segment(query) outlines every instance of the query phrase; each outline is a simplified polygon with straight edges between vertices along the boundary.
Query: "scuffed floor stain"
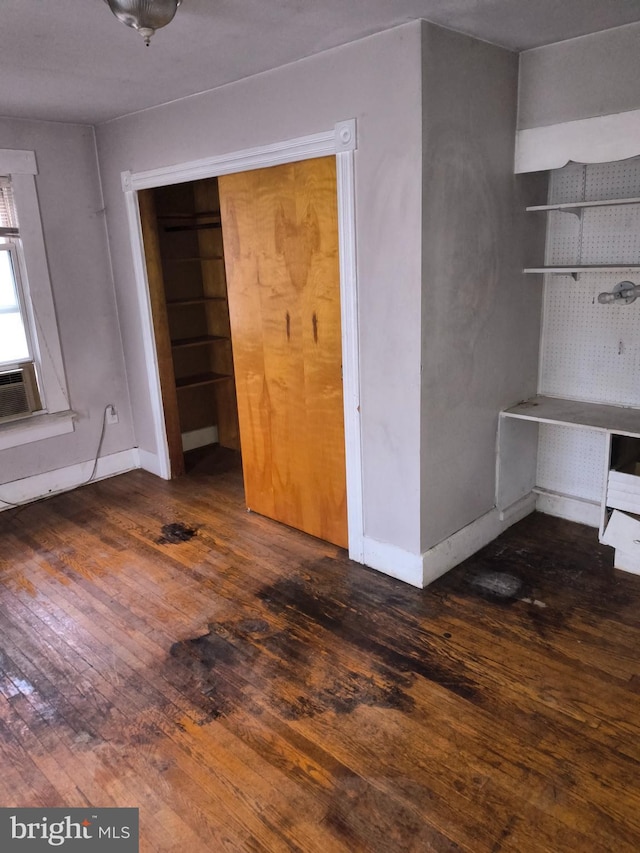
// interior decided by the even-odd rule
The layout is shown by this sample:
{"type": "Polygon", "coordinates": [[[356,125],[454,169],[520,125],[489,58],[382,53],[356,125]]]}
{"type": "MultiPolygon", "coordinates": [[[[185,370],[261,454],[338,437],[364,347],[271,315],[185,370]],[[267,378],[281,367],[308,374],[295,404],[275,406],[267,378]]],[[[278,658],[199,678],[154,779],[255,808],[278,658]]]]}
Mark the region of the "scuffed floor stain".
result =
{"type": "Polygon", "coordinates": [[[497,571],[483,572],[475,576],[471,581],[471,587],[479,594],[489,598],[494,598],[506,601],[514,601],[518,599],[523,587],[523,583],[521,579],[509,573],[497,571]]]}
{"type": "Polygon", "coordinates": [[[158,544],[176,544],[188,541],[197,535],[197,529],[188,527],[182,523],[178,522],[163,525],[161,529],[161,536],[156,540],[158,544]]]}
{"type": "Polygon", "coordinates": [[[500,853],[503,849],[503,845],[511,836],[518,821],[518,817],[514,815],[509,818],[507,823],[501,832],[494,845],[492,848],[491,853],[500,853]]]}
{"type": "MultiPolygon", "coordinates": [[[[443,645],[441,634],[417,630],[414,620],[397,614],[392,620],[382,619],[369,600],[372,591],[364,586],[361,595],[353,590],[345,597],[335,582],[333,560],[326,558],[300,567],[297,574],[260,587],[255,594],[259,607],[241,618],[211,621],[207,633],[173,643],[164,676],[181,687],[201,713],[200,724],[233,714],[235,709],[257,716],[268,711],[289,722],[330,712],[339,715],[349,715],[361,707],[374,707],[411,713],[415,703],[413,689],[420,677],[430,685],[429,689],[444,689],[467,701],[482,703],[482,694],[463,661],[443,645]]],[[[406,591],[395,589],[395,597],[404,598],[406,591]]]]}
{"type": "Polygon", "coordinates": [[[478,700],[475,682],[470,678],[463,663],[447,657],[431,646],[426,637],[418,633],[401,631],[399,623],[389,632],[376,619],[375,614],[363,608],[346,607],[333,595],[323,593],[302,578],[293,577],[280,580],[258,592],[258,596],[274,614],[283,615],[301,630],[313,623],[330,632],[339,642],[357,650],[359,654],[370,655],[376,672],[406,679],[405,686],[411,683],[416,675],[471,701],[478,700]]]}
{"type": "Polygon", "coordinates": [[[204,722],[231,714],[235,707],[252,708],[255,714],[261,712],[254,700],[261,695],[269,695],[269,707],[288,721],[306,718],[331,711],[341,715],[350,713],[360,706],[373,706],[408,711],[413,707],[413,700],[404,690],[411,683],[406,675],[380,671],[362,672],[322,650],[314,649],[292,628],[276,629],[263,619],[242,619],[237,622],[211,623],[207,635],[174,643],[171,649],[171,660],[188,677],[190,698],[207,714],[204,722]]]}
{"type": "MultiPolygon", "coordinates": [[[[371,829],[372,815],[375,815],[377,833],[373,838],[369,835],[370,843],[365,850],[390,851],[416,853],[420,851],[437,851],[441,853],[461,853],[462,848],[432,827],[426,825],[421,821],[418,811],[397,799],[391,799],[386,791],[397,787],[398,780],[393,774],[384,778],[376,778],[376,785],[344,768],[336,774],[335,786],[322,821],[323,825],[330,828],[342,843],[338,849],[346,849],[352,851],[364,851],[361,838],[366,838],[371,829]],[[400,825],[403,829],[403,839],[396,830],[400,825]]],[[[428,803],[432,793],[427,786],[418,785],[414,788],[418,802],[428,803]]]]}
{"type": "Polygon", "coordinates": [[[527,630],[532,629],[540,639],[549,640],[560,631],[570,630],[574,614],[580,610],[580,597],[587,591],[591,597],[589,607],[593,613],[606,612],[610,606],[627,607],[629,603],[624,586],[617,580],[604,546],[597,547],[586,537],[573,534],[567,547],[567,526],[559,519],[534,515],[521,522],[440,579],[431,588],[432,593],[450,601],[474,598],[479,612],[488,613],[487,608],[513,609],[527,630]],[[524,528],[527,532],[524,537],[519,531],[524,528]],[[574,589],[575,595],[567,594],[574,589]]]}

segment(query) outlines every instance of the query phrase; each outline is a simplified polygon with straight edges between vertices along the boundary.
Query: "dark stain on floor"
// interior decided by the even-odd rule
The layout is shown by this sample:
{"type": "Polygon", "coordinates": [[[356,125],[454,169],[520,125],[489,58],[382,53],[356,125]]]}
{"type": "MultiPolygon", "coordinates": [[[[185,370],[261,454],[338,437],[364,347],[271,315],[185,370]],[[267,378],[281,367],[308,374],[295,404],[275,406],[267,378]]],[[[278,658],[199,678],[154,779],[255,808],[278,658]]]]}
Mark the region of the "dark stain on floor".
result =
{"type": "Polygon", "coordinates": [[[457,601],[473,598],[483,619],[495,608],[510,609],[523,626],[534,631],[539,638],[546,639],[562,630],[568,630],[575,615],[585,619],[585,599],[589,601],[588,609],[594,616],[607,613],[614,605],[621,619],[633,622],[636,612],[628,591],[629,586],[623,574],[612,569],[612,549],[600,544],[591,528],[536,513],[511,528],[484,548],[436,581],[427,591],[455,608],[457,601]]]}
{"type": "MultiPolygon", "coordinates": [[[[554,538],[555,526],[545,519],[544,535],[533,534],[528,541],[511,531],[421,592],[361,567],[347,579],[343,562],[329,557],[297,565],[290,575],[256,589],[253,612],[245,612],[240,618],[212,621],[206,634],[174,643],[167,665],[170,679],[179,682],[203,716],[202,723],[231,714],[238,707],[257,715],[272,712],[289,721],[327,713],[348,714],[365,705],[411,712],[414,706],[413,689],[420,679],[472,703],[491,707],[492,697],[458,648],[446,615],[455,619],[459,600],[473,598],[478,619],[496,619],[495,630],[499,636],[503,618],[494,609],[508,607],[517,623],[530,627],[542,638],[563,629],[572,609],[567,607],[566,587],[581,590],[585,583],[585,558],[594,564],[587,581],[608,598],[624,596],[624,586],[606,566],[607,554],[585,537],[577,536],[572,550],[558,551],[558,558],[546,541],[554,538]]],[[[559,541],[564,530],[557,524],[559,541]]],[[[534,529],[541,522],[528,522],[534,529]]]]}
{"type": "MultiPolygon", "coordinates": [[[[177,679],[204,716],[203,723],[233,713],[234,708],[252,709],[252,713],[261,713],[261,697],[269,696],[269,709],[289,721],[331,712],[340,715],[349,714],[362,706],[375,706],[409,713],[415,705],[411,690],[419,676],[474,703],[481,701],[477,685],[467,672],[464,663],[431,643],[442,644],[441,634],[430,639],[412,619],[382,615],[369,599],[373,592],[365,580],[370,579],[376,587],[379,576],[364,575],[360,591],[347,591],[336,582],[337,564],[328,557],[300,567],[295,575],[264,586],[255,593],[260,606],[255,613],[236,620],[210,622],[208,633],[173,644],[168,664],[171,681],[177,679]]],[[[399,591],[385,580],[381,589],[399,591]]],[[[422,595],[413,589],[413,597],[422,595]]]]}
{"type": "Polygon", "coordinates": [[[188,541],[197,535],[197,528],[191,528],[180,522],[174,522],[162,526],[161,531],[161,535],[157,540],[157,544],[177,544],[188,541]]]}
{"type": "MultiPolygon", "coordinates": [[[[300,629],[317,624],[347,646],[356,648],[360,654],[370,655],[376,672],[401,681],[404,687],[409,686],[416,674],[445,688],[466,699],[477,700],[476,683],[468,676],[463,663],[449,659],[430,646],[428,637],[399,623],[395,625],[388,620],[381,622],[377,620],[375,610],[369,611],[365,603],[357,609],[345,606],[339,599],[323,592],[304,579],[295,577],[281,580],[260,590],[257,596],[276,614],[284,616],[300,629]]],[[[413,590],[414,596],[421,596],[419,592],[413,590]]]]}
{"type": "MultiPolygon", "coordinates": [[[[431,826],[427,826],[419,819],[418,810],[398,801],[392,801],[385,791],[356,775],[336,773],[336,783],[321,823],[331,828],[349,851],[363,851],[362,838],[368,836],[369,842],[365,850],[378,851],[437,851],[441,853],[458,853],[463,849],[431,826]],[[402,827],[403,836],[399,833],[397,827],[402,827]]],[[[414,789],[419,809],[428,810],[433,793],[427,786],[417,784],[414,789]]],[[[392,776],[385,779],[392,788],[398,782],[392,776]]]]}
{"type": "Polygon", "coordinates": [[[363,705],[410,711],[414,700],[402,689],[411,683],[406,676],[377,668],[353,667],[321,647],[312,648],[294,627],[276,628],[263,619],[242,619],[236,622],[211,623],[207,634],[175,643],[171,649],[171,658],[189,682],[189,694],[211,720],[232,713],[234,707],[248,708],[257,696],[268,692],[270,708],[287,720],[316,716],[330,710],[337,714],[348,714],[363,705]]]}

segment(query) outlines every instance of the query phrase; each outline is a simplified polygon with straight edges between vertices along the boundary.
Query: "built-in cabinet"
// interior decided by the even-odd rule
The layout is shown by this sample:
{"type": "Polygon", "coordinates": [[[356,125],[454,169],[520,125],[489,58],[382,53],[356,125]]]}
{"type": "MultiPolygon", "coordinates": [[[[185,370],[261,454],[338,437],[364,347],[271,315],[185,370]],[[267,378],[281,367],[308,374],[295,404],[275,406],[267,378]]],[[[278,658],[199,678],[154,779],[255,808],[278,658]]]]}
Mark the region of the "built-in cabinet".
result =
{"type": "Polygon", "coordinates": [[[502,512],[515,503],[536,496],[537,508],[599,527],[601,540],[616,547],[616,566],[640,573],[640,506],[640,300],[634,288],[640,281],[640,159],[588,166],[572,164],[551,174],[549,203],[526,208],[533,215],[548,215],[546,262],[523,272],[544,274],[543,312],[538,395],[502,411],[499,418],[497,504],[502,512]]]}
{"type": "Polygon", "coordinates": [[[610,440],[608,456],[609,464],[607,474],[606,496],[603,502],[604,508],[600,536],[601,540],[615,548],[615,565],[620,568],[640,574],[640,436],[626,436],[613,434],[610,440]]]}
{"type": "Polygon", "coordinates": [[[165,355],[163,397],[173,474],[181,473],[179,457],[183,451],[215,443],[234,449],[239,449],[239,437],[219,198],[216,178],[145,191],[140,201],[149,283],[154,309],[154,327],[159,360],[165,355]]]}

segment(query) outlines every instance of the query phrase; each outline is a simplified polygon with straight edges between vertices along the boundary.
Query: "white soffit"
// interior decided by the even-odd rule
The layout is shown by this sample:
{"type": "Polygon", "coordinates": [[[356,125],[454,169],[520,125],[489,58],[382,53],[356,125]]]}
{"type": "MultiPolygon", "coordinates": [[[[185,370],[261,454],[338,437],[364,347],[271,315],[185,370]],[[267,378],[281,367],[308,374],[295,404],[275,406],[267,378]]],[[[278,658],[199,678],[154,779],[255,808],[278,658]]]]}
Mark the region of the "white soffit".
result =
{"type": "Polygon", "coordinates": [[[561,168],[571,162],[590,164],[623,160],[640,155],[640,110],[631,111],[521,130],[516,133],[515,173],[523,173],[561,168]]]}

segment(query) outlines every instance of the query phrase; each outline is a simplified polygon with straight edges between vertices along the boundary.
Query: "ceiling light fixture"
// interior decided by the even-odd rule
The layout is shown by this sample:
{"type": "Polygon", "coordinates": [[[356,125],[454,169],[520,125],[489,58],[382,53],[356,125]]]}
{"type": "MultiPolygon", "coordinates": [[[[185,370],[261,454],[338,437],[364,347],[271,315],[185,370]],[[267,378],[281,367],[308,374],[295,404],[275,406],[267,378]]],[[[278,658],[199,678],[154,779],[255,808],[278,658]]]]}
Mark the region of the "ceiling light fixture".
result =
{"type": "Polygon", "coordinates": [[[173,18],[182,0],[105,0],[116,17],[125,24],[137,30],[143,37],[146,45],[149,46],[150,40],[156,30],[169,24],[173,18]]]}

